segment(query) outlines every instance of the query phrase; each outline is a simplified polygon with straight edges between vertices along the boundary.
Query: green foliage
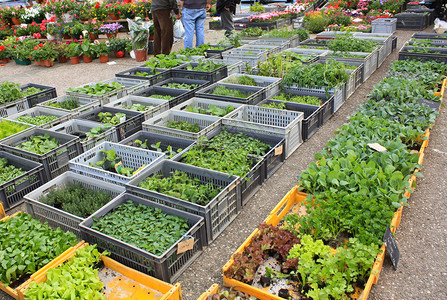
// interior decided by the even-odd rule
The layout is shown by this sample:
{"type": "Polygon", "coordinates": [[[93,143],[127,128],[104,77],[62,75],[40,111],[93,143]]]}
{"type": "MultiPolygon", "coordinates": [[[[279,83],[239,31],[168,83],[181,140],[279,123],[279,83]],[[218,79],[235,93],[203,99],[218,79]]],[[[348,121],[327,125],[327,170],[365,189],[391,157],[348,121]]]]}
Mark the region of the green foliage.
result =
{"type": "Polygon", "coordinates": [[[25,89],[22,92],[25,97],[28,96],[36,94],[43,91],[43,89],[41,89],[33,87],[29,87],[25,89]]]}
{"type": "Polygon", "coordinates": [[[210,72],[224,66],[224,64],[215,63],[215,62],[208,60],[203,60],[205,61],[199,60],[198,65],[194,67],[191,66],[191,62],[186,65],[186,69],[189,70],[204,72],[210,72]]]}
{"type": "Polygon", "coordinates": [[[64,109],[69,110],[73,110],[80,107],[79,100],[75,98],[71,97],[69,97],[69,98],[65,100],[60,102],[56,101],[52,102],[51,101],[46,103],[45,105],[47,106],[64,109]]]}
{"type": "Polygon", "coordinates": [[[166,95],[161,95],[155,94],[147,97],[152,98],[166,100],[171,100],[175,98],[174,96],[166,95]]]}
{"type": "Polygon", "coordinates": [[[170,69],[181,65],[186,61],[190,59],[184,58],[177,58],[175,53],[172,53],[168,55],[160,54],[154,57],[149,58],[145,63],[145,66],[150,68],[153,72],[156,68],[166,69],[170,69]]]}
{"type": "Polygon", "coordinates": [[[255,2],[250,6],[249,10],[252,12],[263,12],[264,10],[264,9],[263,5],[259,2],[255,2]]]}
{"type": "Polygon", "coordinates": [[[264,31],[260,28],[262,27],[250,27],[242,30],[239,35],[241,36],[239,37],[258,37],[264,34],[264,31]]]}
{"type": "Polygon", "coordinates": [[[192,107],[186,107],[185,109],[190,112],[204,114],[222,117],[226,115],[234,110],[234,106],[230,105],[227,105],[225,109],[216,106],[211,104],[212,105],[208,105],[207,109],[202,108],[198,106],[192,107]]]}
{"type": "Polygon", "coordinates": [[[201,184],[199,178],[195,178],[189,177],[187,173],[175,170],[175,172],[171,172],[169,177],[164,177],[161,175],[154,175],[147,178],[139,184],[139,187],[149,190],[151,190],[181,199],[204,206],[206,206],[212,199],[218,195],[221,189],[219,188],[214,188],[212,183],[205,184],[201,184]]]}
{"type": "Polygon", "coordinates": [[[113,114],[109,112],[100,112],[98,115],[99,120],[101,123],[108,124],[111,126],[114,125],[118,125],[126,121],[127,117],[128,116],[124,113],[117,113],[113,114]]]}
{"type": "Polygon", "coordinates": [[[58,116],[44,115],[38,115],[34,117],[23,115],[25,116],[19,116],[17,119],[17,121],[38,126],[43,125],[47,123],[51,122],[59,118],[58,116]]]}
{"type": "Polygon", "coordinates": [[[238,76],[231,76],[224,80],[225,83],[237,84],[244,85],[253,86],[257,86],[256,82],[255,81],[252,77],[245,75],[242,75],[238,76]]]}
{"type": "Polygon", "coordinates": [[[107,151],[103,150],[102,149],[98,155],[103,158],[95,163],[88,164],[92,167],[99,168],[104,170],[122,175],[127,177],[131,177],[134,173],[133,168],[124,167],[121,158],[117,155],[115,150],[112,149],[107,151]]]}
{"type": "Polygon", "coordinates": [[[268,32],[262,35],[262,37],[275,38],[291,38],[297,35],[299,36],[299,41],[303,41],[310,38],[309,33],[306,29],[302,28],[290,30],[287,30],[287,28],[283,29],[275,29],[268,32]]]}
{"type": "Polygon", "coordinates": [[[131,110],[144,112],[145,111],[150,110],[156,107],[152,105],[145,105],[139,104],[135,103],[137,104],[127,105],[122,105],[122,108],[131,110]]]}
{"type": "Polygon", "coordinates": [[[22,124],[10,121],[5,119],[1,119],[0,122],[0,140],[5,138],[29,128],[29,126],[27,125],[22,124]]]}
{"type": "Polygon", "coordinates": [[[20,85],[12,82],[4,81],[0,83],[0,105],[8,103],[22,98],[25,96],[22,92],[20,88],[20,85]]]}
{"type": "Polygon", "coordinates": [[[271,102],[267,104],[263,104],[260,106],[264,107],[276,109],[286,109],[286,107],[284,103],[271,102]]]}
{"type": "Polygon", "coordinates": [[[84,185],[80,183],[73,183],[69,182],[64,187],[53,189],[44,196],[39,201],[67,212],[82,218],[86,218],[103,206],[112,200],[110,192],[107,192],[84,187],[84,185]]]}
{"type": "Polygon", "coordinates": [[[292,94],[282,93],[281,93],[271,98],[277,100],[289,102],[301,103],[306,104],[319,106],[322,104],[322,100],[320,98],[312,96],[296,96],[292,94]]]}
{"type": "Polygon", "coordinates": [[[55,138],[51,138],[51,136],[47,133],[46,133],[42,136],[32,136],[28,139],[30,140],[25,141],[15,147],[23,150],[41,155],[59,147],[59,143],[55,138]]]}
{"type": "Polygon", "coordinates": [[[190,132],[197,133],[200,131],[200,128],[197,123],[193,124],[191,124],[187,121],[168,121],[168,123],[166,126],[166,127],[190,132]]]}
{"type": "Polygon", "coordinates": [[[71,258],[56,268],[50,268],[46,274],[46,281],[39,283],[35,281],[30,283],[29,288],[24,291],[26,298],[35,300],[40,299],[63,299],[68,295],[76,299],[85,298],[83,299],[101,300],[105,299],[105,295],[101,292],[103,285],[98,275],[98,269],[93,267],[101,261],[101,256],[110,254],[106,252],[101,253],[96,249],[96,245],[88,245],[76,251],[75,256],[71,258]]]}
{"type": "Polygon", "coordinates": [[[158,256],[161,255],[182,237],[189,230],[188,220],[178,216],[164,214],[160,209],[135,203],[130,200],[125,203],[120,205],[99,219],[94,218],[93,229],[158,256]]]}
{"type": "Polygon", "coordinates": [[[20,168],[15,167],[14,165],[8,164],[8,160],[5,158],[0,158],[0,185],[2,185],[7,182],[12,180],[26,173],[25,171],[24,171],[20,168]]]}
{"type": "Polygon", "coordinates": [[[183,149],[181,148],[174,148],[170,145],[166,146],[162,146],[160,141],[156,143],[150,144],[148,147],[148,142],[147,138],[143,143],[142,141],[137,139],[133,142],[132,146],[137,147],[144,149],[148,149],[167,154],[166,155],[167,159],[169,159],[173,157],[179,153],[183,151],[183,149]]]}
{"type": "Polygon", "coordinates": [[[113,91],[116,90],[123,88],[124,86],[116,82],[113,82],[109,84],[107,83],[103,83],[99,82],[91,86],[89,85],[85,85],[81,87],[75,88],[68,88],[67,91],[70,92],[74,92],[78,93],[94,95],[101,96],[113,91]]]}
{"type": "Polygon", "coordinates": [[[55,230],[24,213],[19,213],[18,215],[4,221],[0,222],[0,256],[1,265],[0,272],[0,279],[5,285],[9,285],[26,274],[30,274],[34,273],[69,248],[77,244],[77,238],[73,233],[69,232],[65,233],[59,228],[55,230]]]}
{"type": "Polygon", "coordinates": [[[243,98],[248,98],[254,92],[249,92],[245,93],[238,90],[229,89],[222,85],[218,85],[212,90],[212,94],[214,95],[218,95],[230,97],[243,98]]]}
{"type": "Polygon", "coordinates": [[[198,84],[190,84],[182,83],[170,82],[172,83],[167,83],[161,86],[163,86],[164,87],[176,89],[192,90],[197,88],[198,86],[198,84]]]}
{"type": "Polygon", "coordinates": [[[354,38],[351,34],[339,34],[332,40],[327,43],[327,45],[330,50],[337,51],[363,52],[371,52],[377,47],[377,43],[372,40],[362,40],[354,38]]]}

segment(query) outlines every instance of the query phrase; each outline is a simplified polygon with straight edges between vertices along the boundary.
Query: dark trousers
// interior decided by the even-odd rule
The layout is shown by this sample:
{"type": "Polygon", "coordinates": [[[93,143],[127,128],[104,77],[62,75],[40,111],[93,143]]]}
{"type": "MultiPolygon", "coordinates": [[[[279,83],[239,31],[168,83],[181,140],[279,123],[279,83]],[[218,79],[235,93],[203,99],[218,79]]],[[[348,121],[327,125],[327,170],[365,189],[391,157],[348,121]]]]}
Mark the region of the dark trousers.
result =
{"type": "Polygon", "coordinates": [[[174,39],[173,36],[173,22],[171,16],[171,10],[157,10],[152,12],[153,19],[154,23],[154,56],[160,54],[164,54],[168,55],[171,51],[174,39]]]}

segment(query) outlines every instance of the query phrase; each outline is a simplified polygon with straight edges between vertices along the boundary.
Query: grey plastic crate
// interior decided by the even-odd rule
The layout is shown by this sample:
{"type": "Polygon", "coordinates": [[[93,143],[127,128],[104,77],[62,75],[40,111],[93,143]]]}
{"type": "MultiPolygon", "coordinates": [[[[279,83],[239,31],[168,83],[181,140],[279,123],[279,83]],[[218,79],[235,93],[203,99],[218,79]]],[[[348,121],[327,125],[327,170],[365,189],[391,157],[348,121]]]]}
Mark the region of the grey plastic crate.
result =
{"type": "Polygon", "coordinates": [[[102,107],[83,113],[75,117],[78,119],[88,120],[98,122],[98,124],[101,124],[100,119],[98,115],[100,113],[110,113],[114,115],[118,113],[123,113],[126,115],[126,119],[119,124],[114,126],[116,129],[118,140],[119,141],[141,130],[142,128],[142,123],[144,120],[144,113],[135,111],[102,106],[102,107]]]}
{"type": "MultiPolygon", "coordinates": [[[[188,67],[196,68],[202,60],[198,61],[200,62],[193,62],[185,64],[177,68],[171,70],[171,77],[176,77],[190,79],[208,81],[211,83],[217,82],[219,80],[228,76],[228,70],[226,65],[221,66],[214,70],[211,70],[207,72],[203,71],[187,70],[188,67]]],[[[203,60],[205,62],[208,60],[203,60]]]]}
{"type": "Polygon", "coordinates": [[[245,64],[247,64],[251,67],[255,67],[259,61],[260,62],[265,61],[268,55],[268,51],[263,50],[249,49],[234,48],[234,49],[229,50],[222,53],[222,57],[224,61],[227,60],[239,60],[243,61],[244,65],[243,70],[244,72],[246,68],[245,64]]]}
{"type": "Polygon", "coordinates": [[[227,174],[173,161],[165,160],[147,170],[126,185],[126,189],[130,193],[143,198],[196,215],[203,217],[205,221],[205,226],[207,234],[206,245],[210,243],[233,221],[240,211],[240,195],[239,186],[240,180],[238,176],[230,176],[227,174]],[[139,184],[149,177],[155,175],[160,175],[163,177],[171,177],[171,172],[180,171],[187,173],[190,178],[198,178],[201,184],[206,184],[210,183],[216,188],[221,188],[220,193],[206,205],[201,205],[187,201],[182,199],[139,187],[139,184]]]}
{"type": "Polygon", "coordinates": [[[224,83],[236,85],[240,85],[236,83],[230,83],[231,80],[241,76],[248,77],[252,78],[255,82],[256,86],[265,88],[264,89],[264,98],[267,98],[275,94],[279,91],[282,80],[281,78],[269,77],[253,75],[243,74],[235,74],[233,75],[220,81],[219,83],[224,83]]]}
{"type": "Polygon", "coordinates": [[[174,97],[170,100],[165,100],[169,102],[169,107],[173,108],[172,107],[192,97],[194,95],[188,90],[180,90],[162,87],[156,86],[150,86],[152,87],[145,88],[138,91],[133,94],[133,95],[138,96],[147,97],[149,98],[154,95],[159,95],[170,96],[174,97]]]}
{"type": "Polygon", "coordinates": [[[91,149],[101,143],[105,141],[114,142],[118,142],[118,137],[117,132],[115,127],[112,127],[105,130],[98,136],[90,139],[86,139],[85,133],[90,132],[91,128],[100,127],[104,128],[104,124],[99,123],[91,121],[78,119],[74,119],[58,125],[50,129],[51,131],[63,133],[73,135],[79,137],[82,151],[81,153],[91,149]]]}
{"type": "Polygon", "coordinates": [[[169,101],[167,100],[151,98],[133,95],[129,95],[111,102],[104,107],[110,107],[125,110],[132,110],[129,108],[124,108],[124,106],[130,107],[134,104],[140,104],[148,107],[152,106],[154,108],[150,108],[142,112],[144,116],[144,120],[151,118],[156,115],[168,110],[169,110],[169,101]]]}
{"type": "Polygon", "coordinates": [[[358,58],[341,57],[335,56],[331,56],[329,55],[335,51],[328,51],[326,55],[321,57],[320,60],[324,62],[330,59],[334,59],[334,60],[342,62],[346,64],[359,63],[363,63],[364,67],[363,66],[363,71],[362,82],[365,82],[377,68],[378,58],[377,59],[378,53],[377,49],[371,53],[357,52],[347,52],[348,54],[359,55],[364,55],[364,59],[358,58]]]}
{"type": "Polygon", "coordinates": [[[358,32],[353,34],[356,39],[367,40],[372,40],[376,42],[385,46],[385,58],[391,53],[392,43],[392,34],[384,33],[364,33],[358,32]]]}
{"type": "MultiPolygon", "coordinates": [[[[67,91],[65,94],[75,96],[79,98],[83,98],[95,100],[99,100],[102,106],[110,102],[125,96],[125,95],[132,94],[141,89],[149,86],[151,84],[147,80],[129,79],[131,78],[114,77],[114,78],[102,81],[100,83],[110,84],[114,82],[121,84],[123,87],[109,92],[102,95],[84,94],[75,92],[67,91]]],[[[94,86],[97,83],[91,83],[85,85],[94,86]]],[[[83,85],[79,87],[86,86],[83,85]]]]}
{"type": "Polygon", "coordinates": [[[127,78],[141,80],[146,80],[150,82],[150,85],[152,85],[164,80],[165,80],[171,76],[170,73],[170,69],[163,69],[157,68],[153,69],[146,67],[135,67],[130,69],[129,69],[115,74],[115,77],[127,78]],[[150,76],[140,76],[136,75],[137,72],[150,74],[150,76]]]}
{"type": "Polygon", "coordinates": [[[70,168],[73,172],[107,182],[119,185],[123,185],[127,183],[138,176],[138,174],[153,165],[166,158],[164,153],[163,153],[109,142],[104,142],[99,145],[89,150],[69,161],[70,168]],[[103,159],[104,154],[100,151],[108,151],[114,149],[117,156],[121,158],[123,167],[131,168],[134,170],[134,174],[129,177],[102,169],[91,166],[90,164],[94,164],[103,159]]]}
{"type": "Polygon", "coordinates": [[[373,33],[387,33],[392,34],[396,32],[397,26],[397,19],[395,18],[378,18],[380,19],[373,20],[371,23],[372,26],[371,31],[373,33]]]}
{"type": "Polygon", "coordinates": [[[2,151],[0,151],[0,158],[6,158],[8,162],[8,165],[12,165],[26,172],[25,173],[0,185],[0,200],[5,209],[10,209],[22,203],[23,201],[23,196],[40,186],[45,182],[45,177],[43,165],[39,163],[2,151]]]}
{"type": "Polygon", "coordinates": [[[294,36],[290,38],[281,38],[269,37],[265,37],[261,36],[260,39],[261,41],[270,42],[286,41],[286,42],[290,43],[289,48],[297,47],[299,44],[299,36],[297,35],[294,36]]]}
{"type": "Polygon", "coordinates": [[[208,49],[204,51],[206,58],[211,58],[211,57],[219,59],[223,58],[222,57],[222,52],[229,50],[233,48],[233,46],[229,45],[210,45],[210,47],[218,47],[221,49],[208,49]]]}
{"type": "Polygon", "coordinates": [[[281,50],[281,45],[269,44],[254,44],[253,42],[248,44],[247,44],[235,49],[239,49],[256,50],[267,51],[267,56],[272,55],[276,53],[279,53],[282,49],[281,50]]]}
{"type": "Polygon", "coordinates": [[[27,98],[26,97],[1,105],[0,106],[0,117],[7,117],[21,112],[26,110],[30,108],[27,98]]]}
{"type": "Polygon", "coordinates": [[[191,108],[197,107],[201,109],[206,110],[208,109],[210,105],[213,105],[217,107],[222,109],[226,109],[228,106],[232,106],[234,109],[239,107],[244,104],[232,103],[228,103],[230,102],[209,99],[194,97],[172,108],[172,110],[190,112],[187,108],[188,107],[193,107],[191,108]]]}
{"type": "Polygon", "coordinates": [[[5,151],[24,158],[41,163],[43,165],[45,173],[45,181],[48,181],[69,170],[68,164],[69,160],[75,157],[81,153],[80,139],[78,137],[61,133],[51,131],[39,128],[32,128],[32,129],[25,131],[13,136],[3,139],[0,143],[1,148],[5,151]],[[59,143],[59,147],[49,151],[44,154],[38,154],[23,150],[15,147],[18,145],[33,138],[34,136],[38,136],[48,134],[59,143]]]}
{"type": "MultiPolygon", "coordinates": [[[[219,134],[223,130],[233,134],[242,134],[249,137],[257,139],[271,146],[271,147],[264,156],[258,156],[263,159],[259,162],[264,168],[265,180],[272,176],[277,169],[281,166],[285,159],[285,150],[284,152],[285,141],[283,138],[276,136],[249,131],[242,128],[229,125],[219,125],[219,130],[210,135],[207,136],[208,139],[211,139],[219,134]]],[[[243,178],[241,179],[242,201],[242,205],[245,205],[247,200],[257,191],[257,188],[252,190],[248,189],[250,182],[243,182],[247,180],[243,178]]],[[[263,182],[262,180],[259,184],[261,185],[263,182]]],[[[240,145],[243,147],[245,145],[240,145]]]]}
{"type": "Polygon", "coordinates": [[[68,171],[24,196],[26,202],[27,212],[37,219],[43,222],[48,222],[48,224],[54,228],[60,227],[64,231],[68,231],[72,232],[77,236],[79,240],[82,240],[79,224],[85,219],[81,217],[74,215],[56,207],[46,204],[40,201],[51,191],[57,189],[64,189],[68,183],[80,184],[84,187],[97,191],[109,192],[112,200],[116,197],[125,192],[125,188],[114,184],[108,183],[68,171]]]}
{"type": "Polygon", "coordinates": [[[205,135],[211,131],[215,130],[220,123],[221,118],[213,116],[198,114],[181,111],[174,110],[170,110],[163,113],[148,120],[143,123],[143,130],[148,132],[186,139],[195,140],[205,135]],[[171,128],[168,128],[167,125],[171,121],[186,121],[191,124],[196,124],[200,127],[200,131],[196,133],[171,128]]]}
{"type": "Polygon", "coordinates": [[[28,84],[21,85],[20,87],[22,91],[26,90],[28,88],[32,87],[40,89],[42,91],[25,97],[28,101],[28,104],[29,108],[36,106],[37,104],[53,98],[57,98],[57,93],[55,87],[31,83],[26,83],[28,84]]]}
{"type": "MultiPolygon", "coordinates": [[[[290,52],[296,55],[301,56],[307,57],[309,59],[306,61],[300,61],[301,63],[306,65],[315,63],[316,62],[320,59],[320,55],[317,53],[313,53],[310,51],[300,51],[303,50],[313,50],[311,49],[310,49],[290,48],[281,52],[283,56],[287,55],[287,53],[291,53],[290,52]]],[[[325,51],[321,53],[323,54],[328,51],[325,50],[325,51]]]]}
{"type": "Polygon", "coordinates": [[[304,115],[302,112],[297,112],[254,106],[248,104],[237,109],[233,112],[222,119],[222,125],[229,125],[237,127],[241,127],[249,131],[261,133],[284,138],[285,140],[285,154],[287,159],[303,142],[301,133],[303,132],[301,128],[304,115]]]}
{"type": "Polygon", "coordinates": [[[272,45],[277,46],[279,47],[279,51],[282,51],[287,49],[291,47],[291,42],[287,39],[280,39],[266,38],[263,38],[256,40],[244,45],[244,49],[245,47],[249,47],[253,45],[259,46],[262,45],[272,45]]]}
{"type": "Polygon", "coordinates": [[[227,66],[228,77],[229,76],[236,73],[242,73],[243,62],[239,60],[227,60],[225,61],[221,59],[206,59],[215,63],[219,63],[224,64],[227,66]]]}
{"type": "Polygon", "coordinates": [[[157,148],[161,149],[166,155],[166,158],[173,160],[178,156],[180,156],[191,148],[195,141],[186,139],[157,134],[144,131],[140,131],[120,142],[119,144],[140,148],[141,147],[134,142],[137,140],[141,141],[142,144],[146,143],[148,149],[154,151],[158,151],[157,148]],[[173,152],[177,153],[171,155],[168,150],[168,147],[171,147],[173,152]],[[153,144],[157,145],[159,142],[159,145],[155,147],[152,147],[153,144]]]}
{"type": "Polygon", "coordinates": [[[231,84],[227,84],[218,82],[196,92],[196,96],[202,98],[214,99],[216,100],[246,104],[255,104],[261,101],[266,98],[266,93],[265,88],[252,86],[239,85],[231,84]],[[245,94],[250,94],[245,98],[240,98],[231,96],[217,95],[213,94],[213,92],[218,86],[222,86],[228,89],[239,91],[245,94]]]}
{"type": "Polygon", "coordinates": [[[63,111],[45,107],[40,107],[36,106],[36,107],[31,108],[16,114],[7,117],[6,119],[11,120],[18,121],[18,117],[24,116],[35,117],[43,115],[48,116],[57,116],[58,118],[54,120],[44,124],[36,127],[47,129],[62,123],[72,118],[72,114],[68,112],[63,111]]]}
{"type": "Polygon", "coordinates": [[[100,101],[98,100],[86,99],[68,95],[63,95],[40,103],[36,106],[38,107],[42,107],[49,108],[66,112],[75,115],[100,107],[100,101]],[[60,103],[68,100],[77,100],[79,104],[79,107],[72,110],[65,109],[51,106],[48,104],[56,103],[60,103]]]}
{"type": "Polygon", "coordinates": [[[346,83],[343,83],[342,86],[334,88],[329,89],[323,88],[313,88],[299,87],[295,85],[284,87],[287,89],[299,91],[304,93],[313,92],[321,94],[332,95],[334,96],[334,99],[333,114],[342,106],[345,100],[345,91],[346,83]]]}
{"type": "Polygon", "coordinates": [[[301,48],[298,46],[294,48],[287,49],[287,51],[291,51],[298,54],[309,55],[314,55],[318,57],[324,56],[330,50],[324,49],[319,49],[305,48],[301,48]]]}
{"type": "Polygon", "coordinates": [[[111,252],[111,258],[123,264],[136,270],[157,278],[166,282],[175,282],[180,275],[201,253],[204,247],[206,236],[204,221],[202,217],[170,207],[132,195],[126,193],[121,195],[86,219],[80,225],[82,235],[86,241],[92,244],[97,244],[100,251],[107,250],[111,252]],[[130,200],[135,203],[153,207],[159,209],[166,214],[179,216],[188,220],[189,229],[184,236],[169,248],[166,252],[159,256],[152,254],[133,245],[129,244],[95,230],[91,228],[94,222],[93,218],[100,218],[110,212],[116,207],[130,200]],[[193,249],[177,254],[178,244],[190,238],[194,238],[194,244],[193,249]]]}

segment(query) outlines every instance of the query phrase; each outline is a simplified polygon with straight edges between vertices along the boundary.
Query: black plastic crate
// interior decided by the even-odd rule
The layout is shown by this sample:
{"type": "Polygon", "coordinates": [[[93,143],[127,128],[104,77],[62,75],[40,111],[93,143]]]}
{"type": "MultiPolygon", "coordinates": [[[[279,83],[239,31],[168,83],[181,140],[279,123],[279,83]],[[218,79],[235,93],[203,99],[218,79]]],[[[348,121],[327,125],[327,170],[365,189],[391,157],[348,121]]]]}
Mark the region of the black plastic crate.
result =
{"type": "Polygon", "coordinates": [[[170,106],[171,108],[175,106],[183,101],[193,97],[196,91],[197,91],[209,85],[210,83],[209,81],[201,80],[189,79],[176,77],[172,77],[155,85],[156,86],[164,88],[168,90],[172,90],[181,91],[185,93],[186,94],[181,96],[183,96],[181,101],[177,102],[170,101],[170,106]],[[164,84],[168,84],[169,83],[177,83],[194,84],[198,84],[197,88],[192,89],[190,90],[180,89],[176,89],[167,87],[163,87],[164,84]]]}
{"type": "Polygon", "coordinates": [[[429,13],[400,13],[395,15],[397,19],[397,29],[400,30],[424,30],[428,25],[429,13]]]}
{"type": "Polygon", "coordinates": [[[410,50],[415,47],[413,47],[404,45],[399,52],[398,59],[399,60],[409,60],[413,59],[421,61],[435,61],[445,63],[447,64],[447,49],[443,48],[431,48],[425,47],[423,48],[429,51],[432,51],[432,53],[428,52],[429,53],[409,52],[407,51],[410,50]]]}
{"type": "Polygon", "coordinates": [[[160,143],[158,147],[163,151],[167,151],[167,147],[171,146],[174,151],[181,149],[177,154],[172,157],[168,157],[169,155],[167,152],[166,155],[168,159],[173,159],[177,156],[181,156],[185,152],[193,145],[194,141],[186,139],[158,134],[144,131],[139,131],[133,135],[121,141],[119,144],[130,146],[134,146],[137,139],[144,143],[148,146],[148,150],[156,151],[157,149],[152,148],[150,145],[160,143]]]}
{"type": "Polygon", "coordinates": [[[433,24],[436,16],[436,12],[435,9],[424,9],[420,8],[418,9],[407,9],[406,12],[415,13],[428,13],[428,21],[427,25],[429,25],[433,24]]]}
{"type": "Polygon", "coordinates": [[[194,96],[193,95],[189,90],[180,90],[168,88],[157,86],[153,86],[139,90],[132,94],[138,96],[149,97],[153,95],[160,95],[171,96],[175,98],[166,101],[169,101],[169,107],[171,108],[189,99],[194,96]]]}
{"type": "Polygon", "coordinates": [[[214,70],[207,72],[201,71],[187,70],[187,66],[196,67],[200,64],[197,62],[192,62],[183,65],[175,69],[171,70],[172,77],[177,77],[181,78],[199,80],[208,81],[212,83],[216,82],[228,76],[228,70],[226,64],[214,70]]]}
{"type": "Polygon", "coordinates": [[[112,199],[125,192],[125,187],[112,184],[79,174],[68,171],[26,195],[24,198],[26,201],[27,212],[37,219],[43,222],[46,222],[54,228],[60,227],[64,231],[68,231],[72,232],[77,236],[79,240],[82,240],[79,224],[85,219],[72,214],[50,205],[40,202],[42,198],[46,196],[51,190],[64,188],[69,183],[80,184],[86,188],[92,189],[96,191],[101,191],[108,192],[112,199]]]}
{"type": "Polygon", "coordinates": [[[115,74],[115,77],[128,78],[132,79],[147,80],[149,81],[151,85],[153,85],[164,80],[165,80],[171,76],[170,71],[172,70],[166,69],[161,69],[155,68],[153,71],[151,68],[145,67],[135,67],[115,74]],[[137,72],[146,73],[152,74],[152,76],[144,77],[146,76],[139,76],[135,75],[137,72]]]}
{"type": "Polygon", "coordinates": [[[209,22],[209,29],[212,30],[218,30],[223,29],[223,28],[220,21],[216,22],[209,22]]]}
{"type": "Polygon", "coordinates": [[[210,45],[210,47],[225,47],[225,48],[218,50],[209,49],[204,52],[206,58],[210,58],[213,57],[218,59],[221,59],[222,57],[222,52],[229,50],[233,48],[233,46],[229,45],[210,45]],[[218,55],[215,57],[214,56],[218,55]]]}
{"type": "Polygon", "coordinates": [[[397,46],[398,38],[397,36],[392,36],[392,51],[396,50],[397,46]]]}
{"type": "Polygon", "coordinates": [[[421,39],[425,39],[440,40],[447,39],[447,34],[445,33],[427,33],[423,32],[425,33],[414,33],[412,36],[412,38],[421,39]]]}
{"type": "Polygon", "coordinates": [[[313,47],[322,47],[327,48],[327,45],[330,40],[320,39],[308,39],[301,42],[300,43],[298,47],[298,48],[301,46],[307,46],[312,48],[313,47]]]}
{"type": "MultiPolygon", "coordinates": [[[[279,168],[285,160],[285,140],[277,136],[270,135],[246,130],[244,128],[228,125],[220,125],[217,131],[207,136],[208,139],[211,139],[218,134],[223,130],[234,134],[241,133],[246,136],[254,138],[259,140],[271,146],[270,150],[262,157],[263,161],[262,163],[265,168],[264,173],[266,179],[270,178],[279,168]]],[[[242,200],[244,205],[244,197],[242,200]]]]}
{"type": "Polygon", "coordinates": [[[10,209],[22,203],[25,195],[42,185],[45,181],[44,169],[42,164],[2,151],[0,151],[0,158],[6,158],[8,161],[8,165],[12,165],[25,171],[24,174],[0,185],[0,199],[5,209],[10,209]]]}
{"type": "Polygon", "coordinates": [[[57,97],[57,95],[56,88],[54,87],[37,84],[32,83],[28,83],[28,84],[21,85],[20,87],[22,91],[27,89],[28,88],[32,87],[37,88],[42,90],[44,90],[40,92],[32,95],[27,96],[26,99],[28,100],[28,104],[30,108],[37,105],[38,104],[43,102],[57,97]]]}
{"type": "Polygon", "coordinates": [[[143,198],[196,215],[203,217],[205,221],[206,237],[206,245],[215,239],[234,219],[240,211],[240,180],[238,176],[229,176],[228,174],[180,163],[176,161],[165,160],[146,170],[126,185],[126,190],[130,193],[143,198]],[[185,172],[188,176],[199,179],[201,184],[206,184],[211,183],[215,187],[222,188],[221,192],[205,206],[197,204],[184,200],[139,187],[139,183],[143,181],[148,177],[152,175],[158,174],[164,177],[168,176],[175,170],[185,172]]]}
{"type": "Polygon", "coordinates": [[[175,282],[180,275],[202,252],[205,244],[206,236],[204,221],[202,217],[145,199],[126,193],[118,197],[83,221],[80,225],[82,235],[86,241],[92,244],[97,244],[100,251],[107,250],[111,252],[111,258],[131,268],[157,278],[166,282],[175,282]],[[94,223],[93,218],[100,218],[108,213],[121,204],[129,200],[136,203],[157,208],[166,214],[179,216],[188,219],[188,224],[190,228],[186,234],[164,253],[160,257],[134,246],[126,243],[90,228],[94,223]],[[193,249],[177,254],[178,244],[190,238],[194,238],[194,242],[193,249]]]}
{"type": "Polygon", "coordinates": [[[41,163],[43,166],[45,173],[45,182],[55,178],[61,174],[69,170],[68,161],[79,155],[82,151],[79,137],[51,131],[39,128],[33,128],[2,140],[0,147],[5,151],[24,158],[41,163]],[[28,140],[34,136],[44,135],[45,134],[49,134],[51,138],[55,138],[59,145],[59,147],[44,154],[37,154],[14,147],[28,140]]]}
{"type": "Polygon", "coordinates": [[[198,91],[196,94],[197,97],[205,98],[238,103],[255,105],[264,99],[265,95],[265,88],[261,87],[249,86],[230,84],[220,83],[215,83],[198,91]],[[229,89],[236,90],[245,93],[250,92],[253,93],[246,98],[240,98],[229,96],[217,95],[211,94],[217,86],[223,86],[229,89]]]}
{"type": "Polygon", "coordinates": [[[76,117],[78,119],[95,121],[101,123],[98,114],[100,113],[109,112],[113,115],[117,113],[124,113],[126,116],[126,120],[118,125],[113,125],[116,129],[118,137],[118,142],[126,138],[141,130],[144,119],[144,113],[140,112],[128,110],[123,110],[115,108],[109,107],[101,107],[82,114],[76,117]]]}

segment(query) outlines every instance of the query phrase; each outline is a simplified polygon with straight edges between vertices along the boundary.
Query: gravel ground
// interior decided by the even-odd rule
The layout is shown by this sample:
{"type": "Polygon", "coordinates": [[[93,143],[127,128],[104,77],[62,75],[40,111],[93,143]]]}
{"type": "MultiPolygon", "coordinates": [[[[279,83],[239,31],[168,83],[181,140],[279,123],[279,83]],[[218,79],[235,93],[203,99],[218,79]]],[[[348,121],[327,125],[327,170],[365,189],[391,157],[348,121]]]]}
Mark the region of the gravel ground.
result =
{"type": "MultiPolygon", "coordinates": [[[[447,169],[446,136],[446,110],[444,106],[436,125],[431,133],[429,145],[425,153],[425,161],[423,171],[425,179],[418,179],[418,187],[410,199],[410,206],[404,209],[402,221],[396,235],[401,253],[399,269],[395,272],[388,259],[384,264],[379,283],[374,286],[370,295],[370,299],[434,299],[447,298],[445,287],[447,272],[447,236],[445,210],[442,200],[446,180],[444,176],[436,177],[436,174],[445,174],[447,169]]],[[[363,102],[375,83],[383,79],[391,63],[398,58],[395,50],[377,71],[364,83],[356,91],[340,109],[319,131],[300,147],[258,191],[235,220],[228,227],[178,279],[181,284],[184,299],[195,299],[214,283],[222,284],[222,268],[236,250],[256,227],[260,223],[264,220],[272,209],[295,184],[297,175],[306,168],[313,159],[314,154],[320,151],[336,129],[346,122],[346,118],[363,102]]],[[[50,69],[34,66],[23,67],[10,63],[0,69],[0,81],[7,80],[23,83],[31,82],[55,86],[60,96],[68,88],[113,77],[115,73],[140,64],[128,58],[116,60],[117,64],[109,66],[95,61],[89,64],[69,65],[57,64],[50,69]]],[[[223,31],[207,31],[206,42],[214,42],[221,38],[223,31]]],[[[405,31],[398,31],[398,50],[413,32],[405,31]]],[[[0,291],[0,300],[10,298],[0,291]]],[[[174,50],[182,46],[182,42],[174,46],[174,50]]]]}

